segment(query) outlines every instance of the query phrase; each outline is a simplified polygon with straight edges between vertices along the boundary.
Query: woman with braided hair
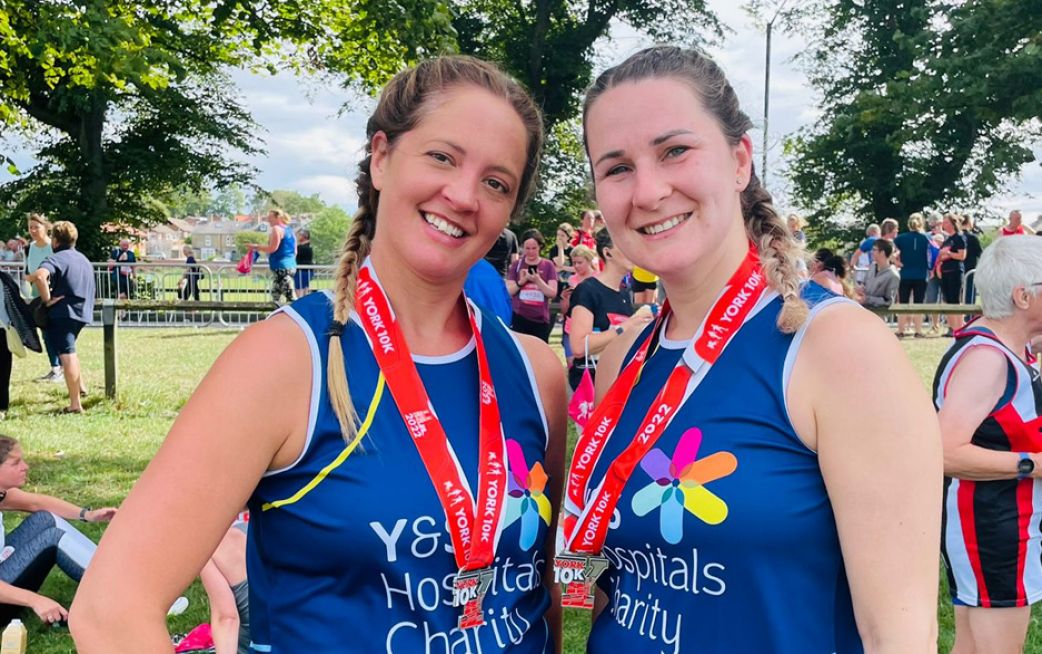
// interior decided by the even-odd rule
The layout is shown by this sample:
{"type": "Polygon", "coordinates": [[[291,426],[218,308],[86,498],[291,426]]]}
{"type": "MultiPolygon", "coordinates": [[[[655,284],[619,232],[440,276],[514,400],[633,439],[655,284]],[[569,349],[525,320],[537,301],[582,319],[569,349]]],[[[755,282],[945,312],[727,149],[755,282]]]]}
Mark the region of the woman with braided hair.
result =
{"type": "Polygon", "coordinates": [[[183,411],[109,531],[70,618],[80,652],[143,652],[168,648],[159,610],[199,570],[244,502],[250,507],[247,565],[250,584],[251,652],[497,652],[548,654],[560,647],[559,612],[552,608],[546,572],[552,557],[553,509],[561,487],[566,406],[563,367],[547,345],[529,337],[515,337],[498,321],[468,302],[461,291],[469,268],[482,257],[530,195],[542,141],[541,117],[533,102],[516,82],[491,65],[464,56],[431,59],[397,75],[386,87],[368,124],[366,153],[356,180],[360,205],[347,236],[333,292],[309,294],[243,334],[226,350],[183,411]]]}
{"type": "Polygon", "coordinates": [[[599,76],[584,100],[584,133],[597,202],[616,246],[635,264],[661,277],[669,299],[657,319],[645,329],[627,331],[606,347],[597,370],[597,401],[576,448],[565,496],[565,550],[557,559],[561,577],[571,565],[599,571],[598,591],[583,599],[567,592],[562,601],[595,610],[588,652],[773,652],[935,652],[935,620],[941,465],[938,430],[924,389],[890,333],[873,315],[811,282],[801,286],[796,266],[801,251],[753,171],[749,121],[719,66],[699,51],[657,46],[640,52],[599,76]]]}

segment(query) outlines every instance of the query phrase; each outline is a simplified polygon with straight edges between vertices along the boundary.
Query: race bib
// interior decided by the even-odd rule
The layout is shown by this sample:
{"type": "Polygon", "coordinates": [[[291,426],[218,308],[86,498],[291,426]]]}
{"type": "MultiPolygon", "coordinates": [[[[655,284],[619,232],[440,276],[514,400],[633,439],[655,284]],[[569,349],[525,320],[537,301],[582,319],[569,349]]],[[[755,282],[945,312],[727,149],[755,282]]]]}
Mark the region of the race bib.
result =
{"type": "Polygon", "coordinates": [[[519,294],[519,298],[523,303],[530,304],[537,304],[541,305],[544,303],[545,297],[541,290],[535,289],[522,289],[519,294]]]}

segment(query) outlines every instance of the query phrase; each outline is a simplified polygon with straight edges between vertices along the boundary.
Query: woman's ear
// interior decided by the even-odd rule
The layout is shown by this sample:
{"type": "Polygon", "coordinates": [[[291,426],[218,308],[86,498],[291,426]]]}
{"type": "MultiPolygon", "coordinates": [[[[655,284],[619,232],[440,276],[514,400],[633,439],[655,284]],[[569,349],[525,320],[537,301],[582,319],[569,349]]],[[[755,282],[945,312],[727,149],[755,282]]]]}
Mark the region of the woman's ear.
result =
{"type": "Polygon", "coordinates": [[[386,172],[387,164],[390,151],[390,144],[386,134],[382,131],[378,131],[373,136],[371,141],[370,177],[373,188],[378,191],[382,190],[383,182],[386,172]]]}

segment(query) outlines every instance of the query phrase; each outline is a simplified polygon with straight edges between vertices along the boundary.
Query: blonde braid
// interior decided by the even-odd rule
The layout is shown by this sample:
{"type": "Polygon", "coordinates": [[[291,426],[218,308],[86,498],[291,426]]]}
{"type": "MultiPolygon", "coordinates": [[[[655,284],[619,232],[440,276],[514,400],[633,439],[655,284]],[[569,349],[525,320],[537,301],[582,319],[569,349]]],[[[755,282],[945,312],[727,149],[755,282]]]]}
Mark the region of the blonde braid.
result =
{"type": "Polygon", "coordinates": [[[375,217],[369,208],[362,208],[352,221],[339,261],[335,279],[334,320],[330,335],[327,369],[327,385],[332,406],[339,423],[342,435],[346,443],[352,443],[357,436],[357,412],[351,399],[341,339],[342,332],[349,319],[355,296],[355,287],[359,267],[371,250],[371,241],[375,225],[375,217]]]}
{"type": "Polygon", "coordinates": [[[773,207],[770,194],[764,189],[753,171],[749,182],[741,197],[747,233],[759,249],[762,266],[770,286],[780,293],[783,299],[783,305],[777,320],[777,327],[784,333],[795,333],[808,317],[809,309],[800,295],[801,278],[798,266],[803,250],[790,233],[785,222],[773,207]]]}

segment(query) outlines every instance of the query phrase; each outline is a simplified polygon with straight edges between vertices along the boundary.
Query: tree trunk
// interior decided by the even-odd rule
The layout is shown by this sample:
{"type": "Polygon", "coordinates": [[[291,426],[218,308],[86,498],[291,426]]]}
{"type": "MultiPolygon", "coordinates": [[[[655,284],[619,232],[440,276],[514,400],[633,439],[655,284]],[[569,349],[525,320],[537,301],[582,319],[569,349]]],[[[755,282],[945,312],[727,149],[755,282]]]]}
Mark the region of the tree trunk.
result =
{"type": "Polygon", "coordinates": [[[78,140],[83,165],[80,186],[80,206],[81,214],[78,221],[79,240],[77,248],[92,259],[101,255],[105,250],[105,235],[101,233],[101,227],[107,220],[109,216],[107,197],[107,173],[105,165],[103,142],[103,132],[107,110],[107,99],[103,93],[95,92],[91,94],[91,107],[82,114],[78,140]]]}

